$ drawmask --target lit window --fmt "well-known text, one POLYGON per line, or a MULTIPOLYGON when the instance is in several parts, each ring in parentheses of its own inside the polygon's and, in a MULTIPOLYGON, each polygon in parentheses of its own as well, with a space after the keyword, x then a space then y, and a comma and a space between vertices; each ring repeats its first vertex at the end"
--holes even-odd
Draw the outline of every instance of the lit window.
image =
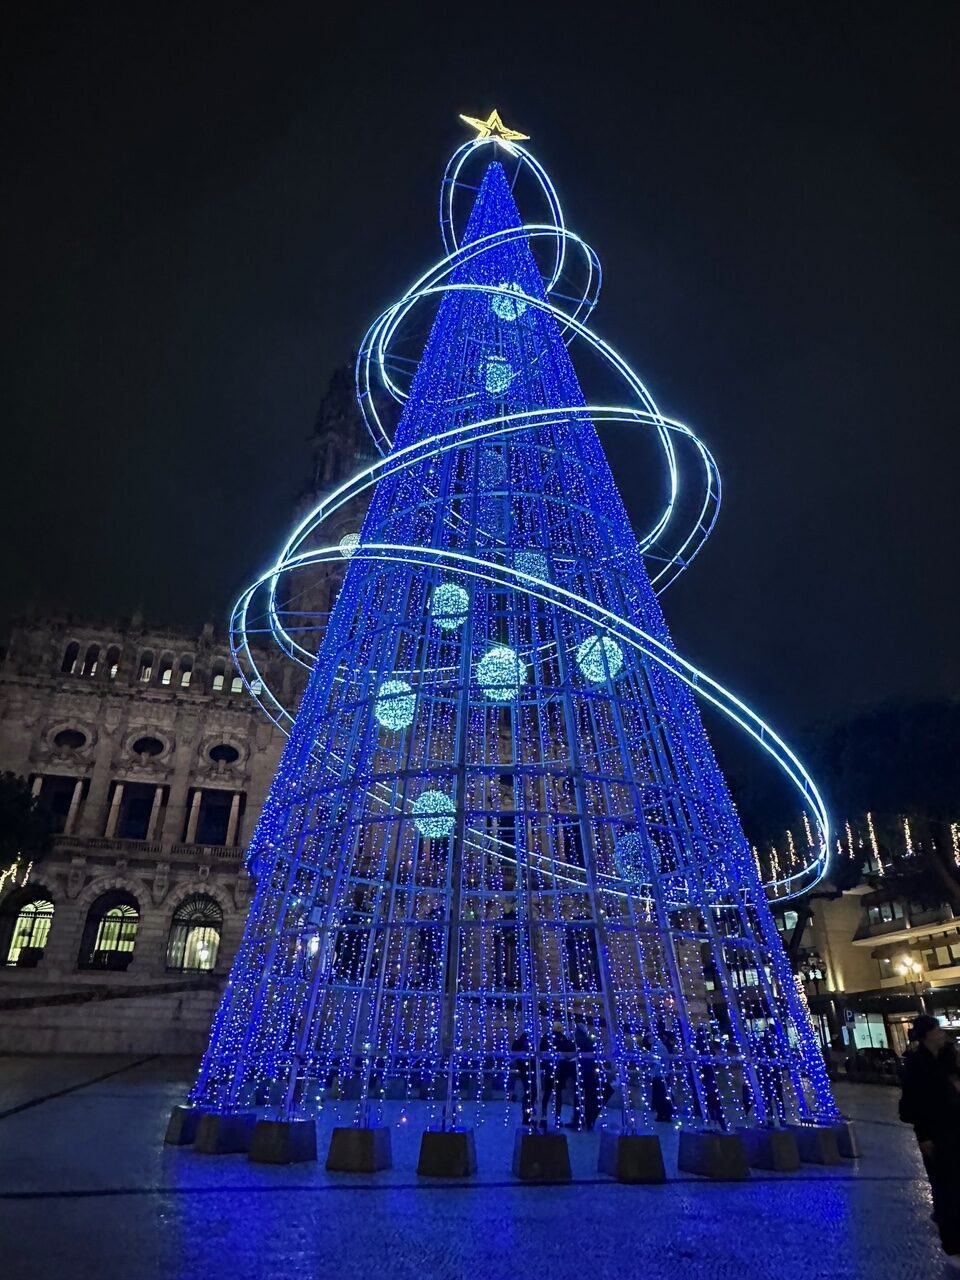
POLYGON ((108 678, 112 680, 115 679, 118 673, 120 658, 120 650, 118 646, 111 646, 108 650, 106 658, 106 666, 108 678))
POLYGON ((214 675, 212 685, 213 690, 218 692, 223 690, 225 681, 224 673, 218 673, 214 675))
POLYGON ((189 688, 192 673, 190 669, 181 671, 180 682, 180 688, 189 688))
POLYGON ((86 677, 91 677, 95 676, 98 668, 100 648, 98 644, 91 644, 86 653, 81 674, 86 677))
POLYGON ((238 694, 242 692, 243 688, 243 683, 241 677, 234 677, 231 681, 231 693, 238 694))
POLYGON ((62 662, 61 669, 62 673, 71 675, 76 672, 77 665, 79 658, 79 642, 73 641, 68 644, 65 650, 62 662))
POLYGON ((174 915, 168 940, 167 957, 167 969, 179 971, 192 970, 209 971, 214 969, 218 953, 223 917, 220 907, 214 899, 204 894, 194 894, 185 900, 177 909, 174 915))
POLYGON ((138 682, 149 683, 152 677, 153 671, 153 654, 149 651, 145 651, 140 658, 137 677, 138 682))
POLYGON ((126 970, 132 958, 139 922, 139 908, 133 895, 123 890, 115 890, 104 894, 91 906, 85 923, 78 962, 80 969, 126 970))
POLYGON ((37 965, 47 943, 54 915, 54 903, 44 896, 44 891, 33 891, 33 894, 12 894, 3 905, 4 924, 8 927, 4 931, 9 940, 6 951, 5 963, 12 966, 31 967, 37 965))

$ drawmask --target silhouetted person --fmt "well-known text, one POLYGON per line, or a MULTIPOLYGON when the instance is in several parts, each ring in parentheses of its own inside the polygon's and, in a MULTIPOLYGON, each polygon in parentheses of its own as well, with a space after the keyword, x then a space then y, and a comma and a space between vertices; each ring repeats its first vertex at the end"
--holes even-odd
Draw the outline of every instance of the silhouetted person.
POLYGON ((672 1121, 674 1114, 674 1106, 667 1084, 670 1074, 670 1058, 667 1048, 659 1036, 655 1033, 644 1035, 642 1046, 651 1056, 651 1104, 656 1120, 662 1122, 672 1121))
POLYGON ((579 1068, 579 1086, 572 1124, 576 1128, 584 1127, 589 1130, 594 1129, 601 1107, 601 1082, 597 1051, 596 1039, 582 1016, 577 1018, 574 1029, 574 1042, 577 1052, 577 1064, 579 1068))
POLYGON ((925 1014, 913 1020, 913 1037, 917 1046, 904 1057, 899 1118, 913 1126, 931 1183, 934 1213, 943 1249, 954 1266, 960 1267, 960 1066, 955 1048, 936 1018, 925 1014))
POLYGON ((524 1125, 534 1125, 536 1120, 536 1111, 537 1089, 535 1065, 529 1060, 530 1042, 528 1032, 524 1029, 511 1045, 511 1051, 515 1054, 514 1067, 516 1074, 522 1085, 522 1113, 524 1125))
MULTIPOLYGON (((694 1044, 699 1060, 695 1065, 700 1074, 704 1099, 706 1106, 706 1119, 715 1122, 722 1128, 726 1127, 724 1119, 715 1066, 708 1058, 714 1055, 714 1047, 709 1029, 705 1026, 700 1026, 695 1033, 694 1044)), ((698 1110, 702 1110, 698 1102, 698 1110)))
MULTIPOLYGON (((785 1110, 782 1069, 779 1064, 779 1047, 776 1034, 769 1026, 759 1037, 756 1044, 757 1060, 755 1070, 764 1106, 766 1123, 785 1122, 785 1110)), ((749 1100, 745 1099, 747 1111, 749 1111, 749 1100)))
POLYGON ((550 1032, 543 1035, 540 1042, 542 1095, 541 1104, 541 1119, 545 1128, 548 1106, 552 1094, 555 1100, 555 1121, 559 1126, 563 1101, 563 1091, 566 1085, 575 1075, 575 1067, 572 1059, 576 1046, 566 1033, 563 1024, 559 1019, 555 1019, 550 1032), (553 1055, 553 1060, 543 1055, 553 1055), (570 1055, 564 1058, 556 1055, 570 1055))

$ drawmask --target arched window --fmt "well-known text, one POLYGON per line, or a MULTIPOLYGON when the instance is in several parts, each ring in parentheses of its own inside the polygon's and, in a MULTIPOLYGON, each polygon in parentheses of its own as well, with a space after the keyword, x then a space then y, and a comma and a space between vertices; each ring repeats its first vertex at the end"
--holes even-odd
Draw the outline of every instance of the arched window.
POLYGON ((37 965, 46 946, 54 915, 54 905, 46 888, 37 886, 29 889, 22 889, 9 894, 0 908, 0 955, 7 966, 32 967, 37 965))
POLYGON ((231 688, 230 690, 232 694, 238 694, 243 692, 243 683, 241 677, 236 676, 231 679, 231 688))
POLYGON ((116 678, 118 672, 121 654, 119 646, 114 645, 109 648, 107 652, 106 663, 106 670, 108 678, 112 680, 116 678))
POLYGON ((61 673, 73 675, 76 672, 79 656, 80 647, 78 642, 72 640, 65 649, 61 666, 61 673))
POLYGON ((168 686, 171 684, 173 671, 173 660, 171 655, 165 654, 161 659, 159 669, 159 683, 163 686, 168 686))
POLYGON ((225 682, 225 661, 222 657, 212 663, 211 672, 211 689, 215 692, 222 692, 225 682))
POLYGON ((84 927, 78 961, 79 969, 125 970, 132 959, 139 922, 139 905, 133 895, 123 890, 112 890, 103 894, 91 905, 84 927))
POLYGON ((137 676, 138 682, 149 683, 152 677, 154 659, 152 651, 144 651, 141 655, 139 663, 137 676))
POLYGON ((168 941, 166 964, 167 970, 184 971, 209 971, 214 969, 219 948, 223 916, 219 904, 211 897, 205 894, 194 894, 183 901, 174 914, 168 941))
POLYGON ((96 675, 99 661, 100 647, 98 644, 92 644, 88 646, 84 660, 81 674, 86 677, 92 677, 96 675))
POLYGON ((185 689, 189 687, 191 682, 193 665, 193 659, 189 656, 184 656, 180 658, 179 669, 179 684, 181 688, 185 689))

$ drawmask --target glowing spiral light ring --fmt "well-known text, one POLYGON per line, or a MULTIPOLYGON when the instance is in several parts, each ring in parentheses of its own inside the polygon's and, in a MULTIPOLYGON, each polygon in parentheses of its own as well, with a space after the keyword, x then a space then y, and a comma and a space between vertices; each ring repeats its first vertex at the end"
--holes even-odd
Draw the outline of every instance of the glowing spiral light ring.
MULTIPOLYGON (((401 404, 408 393, 389 376, 390 348, 405 317, 420 301, 455 291, 505 295, 552 314, 568 341, 581 336, 620 374, 642 407, 599 405, 526 411, 461 426, 419 441, 356 473, 306 516, 295 529, 274 566, 247 588, 235 605, 231 622, 231 649, 245 685, 278 727, 287 732, 293 718, 265 681, 251 649, 248 617, 251 600, 263 586, 268 590, 269 629, 283 653, 309 669, 315 658, 283 625, 276 604, 278 584, 286 572, 343 558, 341 545, 300 550, 305 539, 316 531, 335 511, 386 476, 446 450, 580 416, 593 422, 628 421, 655 430, 663 451, 669 481, 667 503, 649 531, 638 540, 641 553, 655 560, 649 578, 660 594, 691 563, 713 529, 719 509, 721 489, 719 472, 709 451, 689 428, 663 416, 643 383, 624 360, 582 321, 595 306, 602 277, 598 258, 588 244, 566 228, 557 193, 539 164, 519 146, 508 147, 534 175, 550 205, 552 221, 498 232, 461 247, 454 226, 453 198, 464 163, 485 143, 474 141, 457 150, 445 173, 441 204, 441 229, 447 254, 374 322, 363 341, 357 363, 358 402, 377 449, 386 456, 393 443, 374 405, 372 370, 376 369, 380 385, 401 404), (448 282, 450 274, 472 258, 512 240, 548 237, 557 243, 555 267, 545 284, 548 300, 494 286, 448 282), (680 480, 673 440, 675 435, 695 447, 703 469, 703 500, 688 529, 682 530, 673 554, 655 552, 675 516, 680 480), (586 267, 585 285, 570 313, 549 300, 563 272, 569 244, 579 249, 586 267)), ((765 882, 767 894, 780 900, 810 889, 825 873, 830 839, 828 814, 814 782, 787 744, 741 700, 638 627, 557 584, 492 561, 448 551, 396 544, 368 543, 353 549, 354 558, 426 568, 444 566, 488 584, 512 587, 554 605, 640 652, 677 676, 760 743, 811 806, 818 831, 818 847, 801 870, 765 882)), ((480 829, 465 832, 468 845, 494 849, 499 857, 515 861, 515 848, 480 829)), ((584 870, 563 862, 559 878, 579 885, 584 870)), ((370 793, 383 804, 395 807, 388 788, 374 783, 370 793)), ((623 896, 616 877, 600 876, 604 888, 623 896)), ((547 860, 526 855, 532 867, 547 860)), ((332 757, 324 764, 343 763, 332 757)))
MULTIPOLYGON (((448 551, 390 544, 362 544, 354 551, 354 559, 383 559, 413 567, 448 567, 490 583, 517 588, 566 610, 645 654, 681 679, 759 742, 812 808, 819 838, 814 857, 796 873, 765 882, 765 890, 774 898, 792 897, 812 887, 825 873, 829 847, 829 817, 816 785, 797 757, 777 733, 735 695, 641 629, 556 584, 497 563, 448 551)), ((467 424, 410 446, 380 460, 348 480, 297 527, 277 563, 247 588, 234 607, 231 623, 231 647, 236 665, 247 687, 272 721, 285 733, 294 719, 273 692, 251 649, 248 613, 251 600, 261 587, 269 586, 271 615, 270 630, 285 653, 310 667, 314 657, 297 644, 281 625, 275 604, 277 586, 283 574, 313 564, 321 564, 342 559, 339 544, 298 551, 305 538, 336 513, 337 509, 388 475, 419 463, 425 450, 435 450, 439 440, 445 448, 453 437, 460 448, 463 436, 477 435, 480 424, 467 424)), ((489 846, 492 838, 485 833, 471 830, 470 836, 489 846)), ((580 876, 570 866, 570 878, 579 884, 580 876)), ((499 420, 488 429, 503 430, 499 420)), ((513 847, 495 841, 504 851, 513 847)), ((390 796, 385 787, 382 801, 390 796)))
MULTIPOLYGON (((767 881, 763 887, 773 899, 789 898, 812 888, 825 874, 830 836, 828 812, 814 781, 792 749, 747 704, 647 632, 588 599, 548 581, 535 579, 506 566, 450 550, 400 544, 368 543, 356 548, 355 559, 400 564, 407 568, 433 568, 444 567, 493 586, 520 589, 532 597, 562 609, 643 654, 680 679, 750 735, 764 748, 812 810, 819 837, 818 848, 808 864, 792 875, 767 881)), ((248 688, 259 681, 263 691, 255 696, 269 716, 285 733, 292 718, 267 685, 250 648, 247 631, 247 613, 252 596, 265 584, 275 582, 280 573, 337 560, 340 556, 338 544, 306 550, 290 557, 284 564, 267 571, 243 593, 235 606, 231 624, 231 643, 236 663, 248 688), (270 710, 271 702, 279 715, 270 710)), ((603 886, 616 892, 617 878, 600 875, 603 886)), ((583 877, 572 864, 562 864, 577 884, 583 877)), ((470 830, 470 837, 475 840, 486 833, 470 830)))

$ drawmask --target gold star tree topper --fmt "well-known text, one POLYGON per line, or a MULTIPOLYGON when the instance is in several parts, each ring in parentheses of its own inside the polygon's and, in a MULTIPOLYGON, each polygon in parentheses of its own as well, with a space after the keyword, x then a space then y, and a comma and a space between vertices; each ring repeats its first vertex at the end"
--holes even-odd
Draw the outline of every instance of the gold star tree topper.
POLYGON ((529 136, 505 126, 497 110, 492 110, 488 118, 484 120, 461 114, 460 119, 473 128, 477 129, 477 141, 493 140, 506 146, 515 141, 528 140, 529 136))

